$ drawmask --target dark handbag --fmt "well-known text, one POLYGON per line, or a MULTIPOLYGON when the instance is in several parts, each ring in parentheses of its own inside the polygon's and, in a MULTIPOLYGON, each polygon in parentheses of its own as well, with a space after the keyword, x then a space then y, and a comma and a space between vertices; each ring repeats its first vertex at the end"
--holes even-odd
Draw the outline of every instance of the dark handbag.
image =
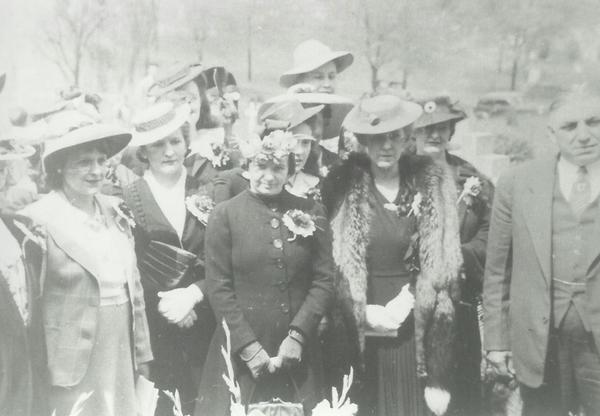
MULTIPOLYGON (((247 409, 248 416, 304 416, 304 410, 301 403, 296 403, 286 402, 278 398, 275 398, 266 402, 252 403, 248 404, 247 409)), ((289 372, 286 372, 297 396, 299 395, 299 389, 295 380, 289 372)), ((251 400, 256 391, 256 384, 250 396, 251 400)))
POLYGON ((145 280, 149 282, 159 290, 169 290, 175 288, 180 282, 189 269, 197 263, 198 259, 196 255, 179 247, 158 241, 152 239, 146 248, 138 264, 140 272, 145 280))

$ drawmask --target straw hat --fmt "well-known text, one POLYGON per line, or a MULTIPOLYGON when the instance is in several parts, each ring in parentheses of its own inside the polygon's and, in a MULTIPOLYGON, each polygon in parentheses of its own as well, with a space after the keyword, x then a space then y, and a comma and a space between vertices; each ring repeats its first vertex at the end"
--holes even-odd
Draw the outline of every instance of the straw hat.
POLYGON ((343 126, 349 131, 356 134, 374 135, 386 133, 400 129, 414 123, 421 115, 423 111, 422 107, 415 103, 403 100, 396 96, 390 95, 381 95, 362 100, 350 111, 343 122, 343 126))
POLYGON ((166 137, 180 128, 188 120, 190 113, 190 109, 189 105, 185 104, 177 106, 170 102, 162 102, 151 106, 137 113, 132 119, 133 129, 133 139, 130 145, 136 147, 150 144, 166 137))
POLYGON ((334 62, 337 68, 338 73, 340 73, 353 63, 353 54, 347 51, 333 51, 327 46, 318 40, 310 39, 299 44, 295 49, 293 53, 293 68, 283 73, 280 77, 280 86, 287 88, 295 84, 299 75, 312 71, 320 67, 329 62, 334 62))

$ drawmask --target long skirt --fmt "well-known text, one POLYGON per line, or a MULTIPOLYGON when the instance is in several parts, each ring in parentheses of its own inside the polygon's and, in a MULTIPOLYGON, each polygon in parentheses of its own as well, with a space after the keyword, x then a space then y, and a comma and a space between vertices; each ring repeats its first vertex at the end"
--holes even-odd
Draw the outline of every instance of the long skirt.
POLYGON ((136 414, 135 383, 134 369, 132 355, 130 306, 128 302, 120 305, 100 306, 96 340, 91 355, 88 369, 82 381, 76 386, 67 388, 52 386, 49 394, 50 409, 56 409, 56 416, 69 415, 76 401, 91 392, 90 396, 82 403, 82 410, 79 416, 123 416, 136 414))
POLYGON ((414 321, 411 314, 400 330, 398 338, 371 337, 367 338, 365 349, 365 374, 358 398, 359 412, 360 416, 422 416, 430 414, 424 400, 424 382, 417 377, 416 366, 416 354, 414 334, 414 321))

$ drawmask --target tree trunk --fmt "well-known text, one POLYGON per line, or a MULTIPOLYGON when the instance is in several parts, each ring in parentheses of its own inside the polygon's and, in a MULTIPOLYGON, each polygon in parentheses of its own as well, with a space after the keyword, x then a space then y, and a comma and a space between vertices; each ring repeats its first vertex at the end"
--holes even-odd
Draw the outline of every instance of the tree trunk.
POLYGON ((379 85, 378 74, 379 68, 372 64, 370 65, 371 71, 371 84, 372 92, 374 93, 376 92, 379 85))
POLYGON ((405 90, 407 89, 408 83, 408 76, 409 72, 407 68, 404 68, 402 71, 402 89, 405 90))
POLYGON ((510 90, 515 92, 516 88, 516 87, 518 72, 519 67, 518 63, 519 59, 516 55, 514 59, 513 58, 513 63, 511 71, 511 79, 510 90))
POLYGON ((253 81, 252 80, 252 16, 250 11, 247 18, 248 41, 247 48, 247 77, 249 82, 253 81))

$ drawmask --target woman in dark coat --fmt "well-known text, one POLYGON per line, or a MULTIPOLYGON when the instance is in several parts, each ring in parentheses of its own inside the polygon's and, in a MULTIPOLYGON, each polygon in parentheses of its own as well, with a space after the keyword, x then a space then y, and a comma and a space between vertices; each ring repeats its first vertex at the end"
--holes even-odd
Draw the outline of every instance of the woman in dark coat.
POLYGON ((450 401, 450 375, 453 364, 452 348, 455 337, 454 305, 458 300, 456 289, 460 274, 461 262, 454 182, 449 172, 434 164, 430 158, 403 154, 410 145, 411 124, 423 113, 421 107, 393 96, 382 95, 363 100, 350 112, 344 122, 344 128, 355 135, 366 153, 352 153, 339 167, 332 170, 323 184, 322 196, 329 213, 333 236, 333 254, 336 267, 336 301, 333 308, 330 329, 325 338, 325 345, 333 382, 352 364, 357 371, 356 388, 350 395, 358 404, 361 415, 378 415, 424 416, 429 414, 428 407, 438 415, 444 414, 450 401))
MULTIPOLYGON (((308 412, 323 398, 322 363, 316 330, 332 296, 332 264, 330 234, 323 209, 318 203, 289 194, 283 188, 293 168, 292 134, 276 131, 264 139, 256 148, 249 165, 250 189, 217 206, 211 215, 206 236, 206 258, 208 294, 218 320, 225 319, 231 332, 234 371, 241 388, 241 397, 244 404, 279 398, 301 403, 308 412), (294 214, 301 214, 305 221, 304 225, 298 225, 294 214)), ((219 350, 225 341, 223 329, 217 329, 212 341, 202 380, 196 415, 229 415, 229 391, 222 378, 227 369, 219 350)))
MULTIPOLYGON (((136 225, 135 230, 136 250, 145 296, 152 346, 155 358, 150 367, 150 377, 160 389, 180 393, 184 414, 193 412, 199 380, 207 349, 214 327, 214 320, 205 296, 203 260, 204 226, 213 202, 198 195, 198 183, 194 178, 187 176, 183 161, 188 147, 181 127, 186 123, 189 112, 188 105, 176 107, 164 101, 138 114, 134 120, 136 132, 132 145, 140 146, 138 154, 148 167, 144 176, 124 189, 124 197, 135 218, 136 225), (174 264, 167 272, 167 277, 156 274, 154 258, 166 262, 177 259, 186 264, 185 269, 179 269, 174 264), (173 253, 183 250, 185 255, 181 259, 173 253)), ((172 402, 161 396, 158 405, 157 415, 171 415, 172 402)))
POLYGON ((454 415, 476 416, 482 413, 481 345, 478 316, 478 306, 481 301, 484 268, 490 215, 494 186, 486 177, 468 162, 448 152, 449 145, 457 123, 465 118, 466 114, 445 95, 417 101, 424 109, 423 115, 415 123, 416 153, 428 155, 451 169, 459 193, 457 197, 460 226, 460 238, 464 264, 465 279, 462 281, 461 300, 457 308, 458 348, 453 400, 451 411, 454 415))

